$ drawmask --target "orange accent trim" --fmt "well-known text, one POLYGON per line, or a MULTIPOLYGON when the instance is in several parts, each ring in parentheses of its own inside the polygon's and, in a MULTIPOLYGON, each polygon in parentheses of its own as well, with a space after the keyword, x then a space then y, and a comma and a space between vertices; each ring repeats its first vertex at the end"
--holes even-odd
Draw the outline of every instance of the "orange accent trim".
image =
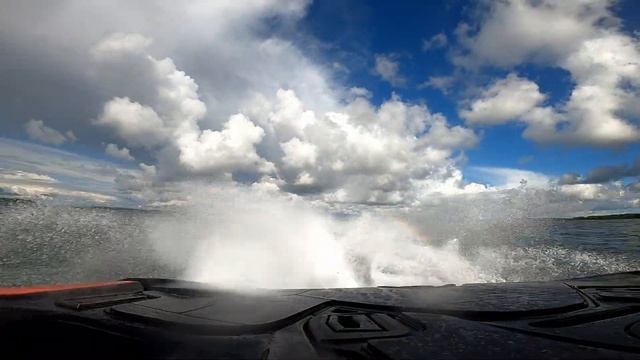
POLYGON ((136 283, 135 281, 109 281, 107 282, 84 283, 72 284, 61 284, 39 285, 27 287, 0 288, 0 297, 4 297, 39 294, 42 293, 53 292, 77 289, 113 286, 125 284, 136 283))

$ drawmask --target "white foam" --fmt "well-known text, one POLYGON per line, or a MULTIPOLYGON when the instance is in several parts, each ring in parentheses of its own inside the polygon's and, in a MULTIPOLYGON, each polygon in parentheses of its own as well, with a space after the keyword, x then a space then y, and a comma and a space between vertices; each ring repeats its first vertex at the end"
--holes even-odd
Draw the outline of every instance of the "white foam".
POLYGON ((159 257, 174 267, 184 267, 183 278, 234 288, 289 288, 423 285, 459 284, 477 282, 544 280, 596 273, 631 270, 633 265, 622 259, 555 246, 542 241, 528 247, 517 242, 521 238, 542 238, 548 235, 545 222, 527 220, 521 216, 516 216, 512 200, 502 206, 490 201, 481 202, 476 199, 461 199, 426 208, 390 209, 363 207, 348 216, 337 216, 323 203, 315 204, 304 198, 251 188, 235 187, 209 189, 205 187, 194 192, 192 205, 151 224, 151 239, 159 257))
POLYGON ((404 285, 458 283, 488 280, 472 264, 459 254, 457 241, 453 240, 443 246, 431 245, 425 236, 385 211, 368 211, 356 216, 338 218, 323 208, 319 208, 300 198, 239 188, 229 188, 222 191, 199 190, 201 201, 197 201, 180 215, 171 217, 157 226, 152 236, 159 254, 166 260, 186 264, 185 278, 226 287, 261 287, 284 288, 307 287, 348 287, 378 285, 404 285))

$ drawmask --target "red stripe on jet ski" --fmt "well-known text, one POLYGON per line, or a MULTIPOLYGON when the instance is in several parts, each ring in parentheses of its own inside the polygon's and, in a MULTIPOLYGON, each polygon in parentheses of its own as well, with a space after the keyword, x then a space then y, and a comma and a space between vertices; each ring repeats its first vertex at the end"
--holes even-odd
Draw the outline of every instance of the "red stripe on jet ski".
POLYGON ((0 288, 0 297, 5 297, 40 294, 44 293, 61 291, 79 289, 96 288, 137 283, 134 281, 108 281, 106 282, 83 283, 71 284, 60 284, 40 285, 28 287, 20 287, 0 288))

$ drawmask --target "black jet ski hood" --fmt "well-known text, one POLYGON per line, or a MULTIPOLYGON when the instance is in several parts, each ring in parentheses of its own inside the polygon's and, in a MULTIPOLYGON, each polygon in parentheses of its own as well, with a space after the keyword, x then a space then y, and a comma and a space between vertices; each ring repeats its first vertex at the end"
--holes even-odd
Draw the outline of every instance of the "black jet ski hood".
POLYGON ((338 358, 363 359, 546 358, 571 359, 640 358, 640 272, 629 272, 560 281, 432 286, 236 291, 215 289, 205 284, 178 280, 133 278, 115 282, 6 289, 0 289, 0 339, 2 352, 13 357, 42 358, 114 358, 291 359, 338 358))

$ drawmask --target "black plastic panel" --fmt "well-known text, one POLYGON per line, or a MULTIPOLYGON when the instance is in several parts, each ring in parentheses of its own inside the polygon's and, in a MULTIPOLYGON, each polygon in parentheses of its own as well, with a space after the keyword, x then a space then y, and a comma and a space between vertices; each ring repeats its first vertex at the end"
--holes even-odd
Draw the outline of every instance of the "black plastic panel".
POLYGON ((475 284, 460 286, 339 289, 232 291, 216 289, 206 284, 162 279, 141 279, 128 283, 96 289, 81 289, 28 297, 0 298, 0 344, 7 358, 65 358, 276 359, 439 359, 465 358, 550 359, 640 359, 640 273, 634 272, 562 281, 525 283, 475 284))

